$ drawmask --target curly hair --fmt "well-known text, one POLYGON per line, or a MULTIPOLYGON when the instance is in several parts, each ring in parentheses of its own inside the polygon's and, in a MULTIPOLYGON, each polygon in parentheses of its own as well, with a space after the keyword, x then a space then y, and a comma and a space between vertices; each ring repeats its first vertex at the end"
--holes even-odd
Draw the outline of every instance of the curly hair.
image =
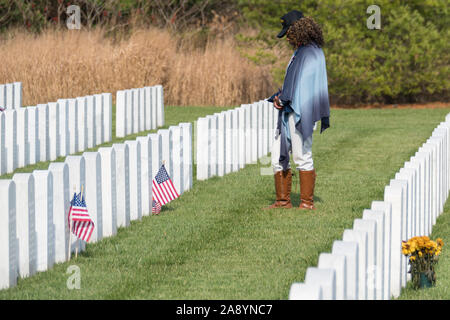
POLYGON ((292 24, 289 28, 287 32, 287 39, 292 46, 296 48, 301 45, 305 45, 314 44, 321 48, 324 44, 323 34, 321 27, 310 17, 303 17, 292 24))

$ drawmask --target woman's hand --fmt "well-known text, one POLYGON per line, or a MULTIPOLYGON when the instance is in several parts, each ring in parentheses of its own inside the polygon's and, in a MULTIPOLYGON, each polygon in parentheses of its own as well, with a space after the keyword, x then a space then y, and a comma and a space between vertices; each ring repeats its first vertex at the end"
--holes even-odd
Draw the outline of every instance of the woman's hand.
POLYGON ((275 108, 279 110, 282 110, 283 106, 282 107, 281 103, 279 99, 279 96, 277 96, 274 98, 274 102, 273 103, 275 108))

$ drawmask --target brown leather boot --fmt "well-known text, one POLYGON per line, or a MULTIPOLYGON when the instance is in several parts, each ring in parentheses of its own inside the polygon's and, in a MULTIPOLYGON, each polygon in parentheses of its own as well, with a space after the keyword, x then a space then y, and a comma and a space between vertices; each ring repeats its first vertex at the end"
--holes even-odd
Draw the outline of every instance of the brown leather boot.
POLYGON ((292 208, 291 199, 290 199, 292 180, 292 174, 291 169, 284 171, 279 171, 274 174, 275 185, 276 197, 276 202, 271 205, 262 209, 285 208, 292 208))
POLYGON ((313 201, 314 194, 315 182, 316 174, 315 169, 309 171, 305 171, 299 170, 300 186, 300 198, 301 202, 299 206, 300 209, 308 209, 313 210, 315 209, 314 204, 314 199, 313 201))

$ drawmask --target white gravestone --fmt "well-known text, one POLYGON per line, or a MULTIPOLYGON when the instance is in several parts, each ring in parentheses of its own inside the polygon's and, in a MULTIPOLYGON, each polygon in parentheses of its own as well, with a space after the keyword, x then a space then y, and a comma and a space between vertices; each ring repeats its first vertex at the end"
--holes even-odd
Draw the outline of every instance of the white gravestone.
POLYGON ((22 83, 20 82, 15 82, 14 84, 13 82, 14 100, 14 108, 17 109, 21 108, 22 104, 22 83))
POLYGON ((164 110, 164 94, 162 85, 157 85, 156 88, 157 96, 156 94, 157 104, 157 126, 160 127, 164 126, 165 121, 164 110))
POLYGON ((18 275, 23 278, 33 275, 36 271, 37 267, 37 244, 35 224, 35 184, 33 175, 30 173, 15 173, 13 179, 16 185, 16 234, 19 242, 18 263, 18 275))
POLYGON ((150 87, 151 91, 151 113, 152 129, 156 129, 158 127, 157 122, 157 102, 156 91, 156 87, 152 86, 154 87, 150 87))
POLYGON ((103 237, 109 237, 115 235, 117 232, 117 205, 116 182, 116 163, 115 150, 111 147, 103 147, 98 149, 101 158, 102 180, 102 217, 103 237))
POLYGON ((145 130, 149 130, 153 129, 152 126, 152 119, 151 100, 151 88, 149 87, 145 87, 143 88, 144 94, 144 102, 145 126, 145 130))
POLYGON ((268 153, 268 147, 269 127, 269 110, 268 105, 266 101, 261 101, 262 109, 262 156, 266 156, 268 153))
POLYGON ((378 211, 365 209, 363 212, 363 220, 371 221, 375 222, 376 226, 376 231, 375 240, 376 244, 375 261, 375 280, 374 278, 375 298, 377 300, 382 300, 385 298, 383 297, 384 291, 383 289, 384 285, 384 264, 385 232, 385 217, 383 211, 378 211))
POLYGON ((59 122, 60 128, 59 126, 60 144, 60 152, 59 156, 65 156, 70 154, 70 143, 69 120, 69 107, 68 100, 64 99, 59 99, 57 103, 58 103, 59 107, 59 115, 60 119, 59 122))
POLYGON ((392 206, 390 203, 382 201, 372 201, 371 210, 383 213, 384 219, 384 236, 383 259, 383 281, 383 300, 389 300, 391 296, 390 291, 391 291, 390 287, 391 271, 390 267, 391 265, 391 230, 392 232, 391 217, 392 206))
POLYGON ((181 127, 183 138, 183 148, 182 146, 183 152, 183 192, 188 190, 192 187, 193 181, 193 165, 192 160, 193 162, 192 155, 193 157, 192 150, 192 123, 180 123, 179 126, 181 127))
POLYGON ((68 117, 69 139, 69 154, 73 154, 79 151, 78 148, 78 136, 77 132, 78 124, 78 113, 77 100, 75 99, 68 99, 68 112, 69 110, 68 117))
POLYGON ((80 152, 86 150, 88 145, 87 123, 87 102, 85 97, 78 97, 77 99, 78 111, 78 127, 77 132, 78 136, 79 150, 80 152))
POLYGON ((222 112, 220 113, 214 113, 217 117, 217 171, 217 175, 222 177, 225 173, 225 114, 226 113, 222 112))
POLYGON ((103 232, 102 227, 102 193, 101 160, 99 152, 84 152, 83 156, 85 160, 86 170, 85 200, 89 215, 94 223, 94 229, 90 238, 90 242, 94 243, 102 239, 103 232))
POLYGON ((238 115, 238 156, 238 164, 239 169, 243 169, 245 167, 246 159, 246 149, 245 128, 245 124, 246 118, 245 120, 246 113, 244 108, 242 107, 241 107, 237 109, 238 115))
POLYGON ((416 189, 417 179, 416 174, 416 170, 410 168, 406 168, 406 161, 403 169, 402 167, 399 172, 396 173, 395 178, 401 180, 406 180, 408 184, 408 190, 406 208, 406 220, 404 224, 405 230, 404 228, 403 238, 407 240, 413 236, 413 223, 415 220, 416 189))
POLYGON ((56 160, 60 153, 60 143, 59 126, 60 128, 59 119, 60 121, 59 114, 59 107, 58 103, 48 103, 49 115, 49 156, 49 160, 52 161, 56 160))
POLYGON ((95 96, 94 94, 95 102, 95 123, 96 127, 95 128, 96 140, 96 144, 99 145, 103 143, 104 141, 104 131, 103 126, 104 128, 103 111, 103 96, 100 94, 96 94, 95 96))
POLYGON ((0 175, 2 175, 6 173, 6 149, 5 145, 6 141, 5 140, 5 116, 3 112, 0 112, 0 175))
POLYGON ((417 166, 419 169, 419 179, 418 192, 417 196, 418 202, 416 208, 416 224, 415 228, 418 236, 424 235, 424 224, 423 224, 426 202, 425 196, 426 190, 426 170, 427 170, 425 157, 420 157, 414 156, 410 158, 411 166, 417 166))
MULTIPOLYGON (((439 177, 442 173, 438 171, 439 164, 440 148, 440 143, 436 143, 428 141, 423 146, 419 148, 419 152, 427 152, 431 155, 430 164, 430 210, 427 221, 428 225, 428 231, 430 234, 436 216, 437 216, 440 209, 439 196, 440 194, 439 177)), ((437 142, 436 140, 433 141, 437 142)))
POLYGON ((10 84, 6 84, 6 109, 10 110, 13 109, 14 109, 14 83, 8 83, 10 84))
POLYGON ((336 300, 336 277, 334 269, 322 269, 313 267, 309 267, 306 271, 305 282, 307 284, 315 284, 317 283, 321 285, 323 296, 323 300, 336 300))
POLYGON ((370 220, 354 219, 354 230, 361 230, 367 232, 367 259, 366 274, 367 300, 375 300, 376 294, 375 295, 376 281, 376 257, 377 259, 376 250, 377 245, 376 240, 376 222, 370 220))
POLYGON ((69 237, 68 215, 69 213, 71 199, 69 180, 69 168, 67 164, 63 162, 54 162, 49 165, 48 170, 52 173, 53 179, 53 194, 52 198, 53 204, 53 221, 55 228, 55 263, 65 262, 68 258, 67 252, 69 237))
POLYGON ((415 200, 415 212, 414 221, 412 221, 413 225, 413 236, 421 236, 420 227, 420 219, 424 200, 422 197, 422 191, 424 180, 424 172, 423 172, 425 168, 423 167, 424 163, 415 157, 411 157, 409 161, 405 162, 405 168, 409 168, 415 170, 416 174, 415 200))
POLYGON ((422 235, 429 235, 428 218, 431 207, 430 201, 431 185, 431 163, 432 159, 431 154, 423 151, 421 152, 416 152, 415 157, 424 161, 424 185, 423 196, 424 202, 423 211, 421 217, 422 231, 422 235))
POLYGON ((359 287, 358 281, 359 277, 359 262, 358 247, 358 243, 353 241, 342 241, 338 240, 333 242, 332 250, 332 254, 337 255, 342 255, 346 257, 346 277, 345 292, 345 296, 347 300, 357 300, 359 287))
POLYGON ((112 144, 115 152, 116 164, 116 174, 117 208, 117 227, 125 227, 129 226, 130 222, 130 179, 129 174, 130 170, 129 159, 129 148, 127 144, 121 143, 123 144, 112 144))
POLYGON ((209 166, 208 171, 209 169, 209 177, 216 176, 218 171, 218 162, 217 164, 218 156, 218 151, 217 147, 218 143, 218 137, 217 133, 218 125, 218 118, 214 115, 205 117, 209 120, 208 144, 209 153, 208 157, 209 161, 208 162, 209 166))
POLYGON ((151 152, 152 158, 151 156, 152 170, 152 179, 155 177, 162 164, 162 138, 160 134, 155 133, 147 135, 151 141, 151 152))
POLYGON ((196 135, 196 151, 197 173, 197 180, 205 180, 209 178, 209 151, 208 144, 209 136, 208 138, 209 128, 209 120, 206 118, 198 118, 196 126, 197 130, 196 135))
POLYGON ((45 271, 51 268, 55 261, 55 237, 53 219, 53 203, 52 199, 53 193, 53 176, 51 172, 47 170, 34 170, 33 173, 35 184, 35 222, 37 237, 37 271, 45 271))
POLYGON ((182 128, 179 126, 170 126, 169 131, 171 132, 171 136, 172 142, 171 141, 172 149, 172 169, 173 175, 171 178, 177 192, 180 195, 184 192, 183 187, 184 182, 183 181, 184 172, 183 171, 183 141, 182 128))
POLYGON ((230 173, 233 169, 233 135, 233 119, 234 113, 233 115, 232 110, 229 110, 225 112, 225 174, 226 174, 230 173))
POLYGON ((433 171, 432 176, 434 180, 434 188, 437 192, 434 194, 432 194, 435 205, 431 218, 431 227, 436 223, 436 219, 439 214, 443 209, 443 204, 444 204, 442 200, 444 195, 442 191, 443 191, 444 187, 443 183, 444 179, 443 178, 445 174, 442 164, 443 161, 442 156, 443 154, 444 136, 437 136, 433 132, 433 136, 429 138, 424 146, 425 147, 429 145, 435 147, 436 157, 434 161, 434 167, 433 171))
POLYGON ((252 118, 251 117, 251 105, 247 104, 246 103, 243 107, 245 115, 244 129, 245 131, 244 135, 245 137, 245 164, 249 164, 252 163, 251 150, 251 143, 252 145, 251 136, 252 136, 251 123, 252 118))
POLYGON ((428 187, 427 190, 428 208, 425 215, 424 219, 425 227, 425 234, 428 235, 431 233, 432 224, 431 226, 431 219, 434 211, 436 207, 436 203, 434 197, 437 192, 435 184, 435 177, 434 172, 436 165, 436 150, 435 146, 431 146, 427 143, 420 147, 417 153, 421 154, 425 154, 428 158, 427 162, 428 166, 428 176, 427 183, 428 187))
POLYGON ((128 145, 129 151, 129 169, 130 209, 130 221, 139 220, 142 218, 142 212, 141 179, 141 152, 140 143, 136 140, 129 140, 124 143, 128 145))
POLYGON ((443 210, 447 193, 446 190, 446 177, 449 176, 444 164, 445 162, 445 151, 444 149, 447 145, 446 138, 447 140, 447 132, 443 129, 435 129, 432 136, 427 140, 427 144, 433 144, 437 147, 436 169, 434 170, 435 184, 437 192, 435 196, 437 204, 432 219, 432 225, 434 225, 437 218, 443 210))
POLYGON ((257 105, 257 111, 258 115, 257 116, 257 128, 258 149, 257 154, 259 160, 264 154, 263 143, 264 145, 264 136, 263 121, 264 113, 263 115, 263 110, 264 110, 262 101, 258 101, 256 105, 257 105))
POLYGON ((450 157, 449 153, 450 149, 450 123, 443 122, 434 130, 432 138, 436 137, 435 136, 443 138, 442 152, 442 156, 441 163, 443 172, 442 179, 443 186, 442 195, 442 208, 440 214, 443 210, 443 206, 447 198, 449 190, 449 163, 450 157))
POLYGON ((152 193, 152 168, 151 139, 147 136, 146 136, 136 138, 140 145, 141 157, 140 163, 141 161, 141 201, 142 215, 146 216, 150 214, 152 209, 151 199, 152 193))
POLYGON ((123 90, 124 91, 117 91, 116 96, 116 137, 124 137, 126 136, 128 131, 127 126, 127 91, 123 90))
POLYGON ((232 117, 232 154, 233 152, 232 159, 232 171, 234 172, 239 170, 239 114, 237 109, 233 109, 232 112, 233 116, 232 117))
POLYGON ((112 139, 112 94, 110 93, 104 93, 102 94, 103 98, 103 131, 103 141, 101 142, 110 142, 112 139))
POLYGON ((28 130, 29 152, 29 164, 34 164, 38 162, 40 157, 39 152, 39 135, 38 131, 39 127, 39 115, 38 111, 36 107, 27 107, 28 111, 28 130))
MULTIPOLYGON (((81 187, 85 188, 86 182, 86 167, 85 160, 83 156, 71 156, 73 155, 65 157, 65 162, 68 166, 69 170, 69 187, 70 201, 72 201, 75 193, 78 194, 81 192, 81 187)), ((85 249, 85 244, 82 240, 77 240, 76 236, 72 233, 72 240, 70 244, 69 243, 71 252, 74 252, 77 247, 81 251, 85 249)), ((85 194, 84 189, 83 192, 85 194)))
POLYGON ((139 89, 135 89, 135 88, 131 90, 133 97, 133 108, 132 106, 133 112, 133 132, 131 133, 138 133, 140 128, 139 127, 140 123, 139 114, 140 116, 139 108, 140 102, 139 89))
POLYGON ((6 85, 0 85, 0 107, 5 109, 6 107, 6 85))
POLYGON ((343 241, 358 243, 358 294, 357 300, 367 300, 366 272, 367 268, 367 232, 359 230, 355 230, 345 229, 343 235, 343 241))
POLYGON ((328 253, 322 253, 319 255, 318 268, 321 269, 334 269, 336 277, 336 300, 346 300, 346 285, 347 281, 346 277, 347 277, 346 259, 345 255, 340 255, 328 253))
POLYGON ((141 132, 146 130, 145 127, 146 116, 145 109, 145 92, 144 88, 140 88, 139 90, 138 88, 139 100, 139 132, 141 132))
POLYGON ((268 134, 269 134, 268 139, 268 143, 269 147, 268 148, 268 152, 270 153, 272 149, 272 146, 274 138, 274 128, 275 130, 274 123, 274 118, 275 114, 274 110, 276 110, 273 105, 273 103, 267 102, 268 103, 269 113, 269 120, 268 118, 269 123, 268 134))
MULTIPOLYGON (((401 239, 399 249, 400 253, 401 253, 401 241, 407 241, 406 234, 406 220, 408 196, 408 181, 404 180, 391 179, 390 186, 403 188, 402 189, 401 217, 400 231, 401 239)), ((406 286, 407 279, 407 275, 408 261, 407 257, 402 254, 400 254, 401 271, 401 283, 402 287, 406 286)))
POLYGON ((131 135, 134 131, 134 126, 133 128, 134 120, 134 114, 133 110, 134 100, 134 96, 132 90, 126 90, 125 98, 126 100, 126 119, 125 117, 126 123, 126 135, 131 135))
POLYGON ((401 248, 401 230, 402 206, 404 194, 403 193, 403 188, 399 186, 385 186, 384 201, 390 203, 392 207, 391 212, 391 238, 390 243, 391 247, 390 268, 390 296, 398 297, 401 289, 401 276, 402 270, 401 261, 402 257, 401 248))
POLYGON ((17 277, 18 243, 16 233, 16 188, 13 180, 0 179, 0 202, 2 205, 2 210, 0 210, 0 290, 5 288, 14 287, 17 283, 17 277))
MULTIPOLYGON (((86 97, 86 113, 87 141, 87 146, 88 148, 92 148, 97 145, 96 144, 96 135, 95 110, 96 112, 95 105, 95 97, 91 95, 86 97)), ((119 110, 119 107, 116 109, 119 110)), ((119 116, 119 113, 116 115, 119 116)))
POLYGON ((50 158, 50 153, 49 130, 49 113, 48 104, 38 104, 37 108, 39 115, 39 123, 38 136, 40 149, 39 154, 40 152, 40 161, 48 161, 50 158))
POLYGON ((17 145, 17 113, 15 109, 8 109, 3 112, 5 116, 5 138, 6 160, 6 169, 7 173, 12 173, 17 167, 18 162, 17 145))
POLYGON ((172 144, 171 131, 167 129, 162 129, 157 132, 161 135, 162 143, 162 160, 164 164, 165 162, 165 167, 171 179, 173 177, 173 173, 172 154, 173 149, 172 144))
POLYGON ((402 169, 407 170, 413 173, 413 179, 412 194, 412 198, 411 207, 412 215, 409 220, 411 225, 411 237, 418 236, 417 224, 420 206, 420 197, 419 193, 420 191, 420 163, 416 162, 406 161, 402 169))
POLYGON ((29 154, 28 131, 28 108, 20 108, 16 109, 17 113, 17 137, 18 159, 18 168, 21 168, 27 166, 29 162, 29 154))
POLYGON ((251 110, 251 132, 252 130, 251 139, 251 156, 252 162, 250 163, 257 163, 258 159, 258 133, 259 135, 258 128, 258 106, 255 102, 250 106, 251 110))
POLYGON ((319 284, 293 283, 291 286, 289 294, 289 300, 323 300, 323 296, 321 287, 319 284))

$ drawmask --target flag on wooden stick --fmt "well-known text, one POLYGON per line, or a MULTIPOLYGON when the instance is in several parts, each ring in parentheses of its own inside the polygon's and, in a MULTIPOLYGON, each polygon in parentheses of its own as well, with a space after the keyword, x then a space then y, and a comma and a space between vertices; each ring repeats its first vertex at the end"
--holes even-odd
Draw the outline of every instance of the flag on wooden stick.
POLYGON ((155 177, 152 181, 152 191, 153 197, 161 206, 166 204, 171 201, 179 197, 179 195, 166 170, 164 164, 163 164, 159 170, 155 177))
POLYGON ((68 219, 69 225, 71 230, 78 238, 88 242, 90 239, 95 226, 93 221, 89 216, 85 200, 81 192, 78 194, 74 193, 74 195, 69 212, 68 219))
POLYGON ((152 201, 152 214, 159 214, 161 210, 161 204, 153 198, 152 201))

